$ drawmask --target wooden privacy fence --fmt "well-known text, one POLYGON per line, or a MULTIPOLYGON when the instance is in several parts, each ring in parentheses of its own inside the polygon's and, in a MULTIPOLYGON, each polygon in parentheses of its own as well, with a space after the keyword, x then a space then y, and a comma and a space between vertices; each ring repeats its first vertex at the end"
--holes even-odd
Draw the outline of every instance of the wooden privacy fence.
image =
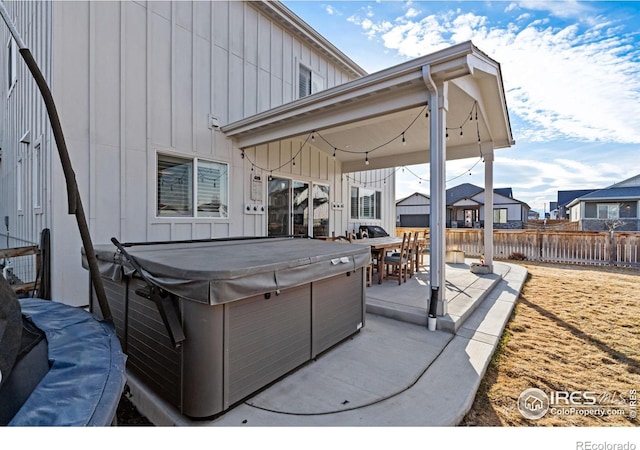
MULTIPOLYGON (((494 230, 494 259, 523 259, 546 262, 640 267, 640 232, 592 232, 537 230, 494 230)), ((446 229, 446 250, 462 250, 466 256, 479 257, 484 253, 484 229, 446 229)), ((396 234, 401 235, 405 231, 423 231, 424 229, 397 228, 396 234)))

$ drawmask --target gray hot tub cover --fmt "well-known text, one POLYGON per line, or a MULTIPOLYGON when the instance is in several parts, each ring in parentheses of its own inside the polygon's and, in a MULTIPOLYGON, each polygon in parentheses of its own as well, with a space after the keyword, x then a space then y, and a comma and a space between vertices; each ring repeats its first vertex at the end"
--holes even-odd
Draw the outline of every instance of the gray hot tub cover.
MULTIPOLYGON (((370 246, 296 238, 265 238, 253 239, 176 243, 130 246, 125 250, 142 268, 144 276, 158 286, 182 298, 211 305, 225 303, 256 295, 268 293, 354 271, 370 263, 370 246)), ((135 271, 113 245, 98 245, 95 249, 102 275, 115 281, 121 281, 123 275, 130 275, 135 271)))

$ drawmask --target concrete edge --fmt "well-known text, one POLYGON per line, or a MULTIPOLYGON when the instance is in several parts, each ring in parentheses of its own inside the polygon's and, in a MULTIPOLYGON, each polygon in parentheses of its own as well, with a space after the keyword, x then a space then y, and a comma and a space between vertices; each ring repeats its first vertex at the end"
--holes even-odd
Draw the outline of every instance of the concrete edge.
MULTIPOLYGON (((501 264, 509 265, 510 269, 499 284, 487 298, 495 297, 496 301, 509 303, 508 314, 503 314, 496 317, 491 315, 491 308, 486 312, 486 316, 492 320, 498 320, 500 324, 500 333, 494 334, 489 334, 481 332, 476 328, 462 327, 452 341, 461 340, 474 341, 489 346, 490 351, 476 379, 472 384, 473 388, 465 391, 468 393, 462 403, 462 407, 455 416, 451 419, 450 426, 458 426, 473 405, 477 392, 491 362, 500 341, 504 333, 505 328, 512 315, 520 295, 528 274, 527 270, 523 267, 513 264, 501 262, 501 264), (510 293, 506 287, 512 288, 510 293)), ((480 309, 473 313, 479 315, 485 313, 480 309)))

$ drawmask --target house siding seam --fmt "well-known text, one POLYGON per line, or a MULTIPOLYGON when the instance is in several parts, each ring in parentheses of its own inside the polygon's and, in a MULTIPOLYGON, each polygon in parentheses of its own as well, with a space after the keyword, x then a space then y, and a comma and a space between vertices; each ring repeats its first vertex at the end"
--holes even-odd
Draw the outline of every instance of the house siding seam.
MULTIPOLYGON (((94 243, 104 243, 114 236, 123 241, 171 240, 266 234, 266 215, 243 215, 243 205, 251 199, 252 165, 220 130, 209 128, 209 115, 216 116, 221 125, 295 100, 296 64, 303 63, 320 74, 327 89, 356 78, 357 64, 349 72, 340 54, 327 54, 326 42, 312 46, 313 35, 302 35, 292 26, 252 2, 115 2, 12 1, 6 5, 50 84, 62 123, 94 243), (155 179, 156 152, 178 156, 202 158, 229 164, 229 218, 156 218, 155 179)), ((67 215, 66 187, 51 135, 50 126, 40 95, 23 65, 18 66, 18 82, 2 109, 3 129, 0 135, 3 157, 0 166, 0 215, 10 217, 11 235, 37 243, 42 227, 52 229, 53 296, 58 298, 82 299, 87 297, 87 275, 80 265, 80 239, 72 216, 67 215), (42 147, 46 201, 37 215, 26 202, 21 214, 16 213, 16 168, 18 156, 24 159, 23 169, 31 166, 29 147, 17 142, 28 129, 42 147)), ((347 204, 348 191, 340 177, 341 165, 315 149, 303 150, 300 165, 279 168, 278 175, 330 185, 331 200, 347 204)), ((299 144, 290 140, 247 151, 252 160, 263 168, 279 167, 299 144)), ((342 232, 348 224, 348 210, 331 209, 330 227, 342 232)), ((385 204, 394 205, 392 179, 385 189, 385 204)), ((24 173, 23 199, 31 198, 29 173, 24 173)), ((6 56, 7 29, 3 29, 2 61, 6 56)), ((0 76, 6 87, 6 70, 0 76)), ((266 188, 261 203, 266 204, 266 188)))

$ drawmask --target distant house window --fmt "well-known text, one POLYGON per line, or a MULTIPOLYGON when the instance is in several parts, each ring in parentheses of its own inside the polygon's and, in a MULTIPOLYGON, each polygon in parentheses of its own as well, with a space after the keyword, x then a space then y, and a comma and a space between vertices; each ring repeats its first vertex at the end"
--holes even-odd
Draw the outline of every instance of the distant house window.
POLYGON ((8 83, 7 90, 9 92, 13 86, 16 81, 17 77, 17 46, 14 40, 10 38, 7 45, 8 50, 7 55, 8 55, 7 62, 7 79, 8 83))
POLYGON ((612 204, 597 204, 597 219, 619 219, 619 204, 616 203, 612 204))
POLYGON ((370 189, 355 187, 351 187, 351 219, 362 220, 369 220, 373 219, 377 220, 381 220, 381 193, 382 192, 370 189))
POLYGON ((203 160, 198 158, 190 159, 158 154, 157 171, 157 216, 162 217, 200 217, 223 218, 228 217, 228 168, 227 164, 203 160))
POLYGON ((319 91, 324 89, 324 79, 310 69, 303 65, 299 65, 299 73, 298 94, 298 98, 302 98, 315 93, 319 91))
POLYGON ((509 211, 505 208, 502 208, 498 209, 494 209, 493 212, 493 222, 496 223, 507 223, 508 216, 507 212, 509 211))

